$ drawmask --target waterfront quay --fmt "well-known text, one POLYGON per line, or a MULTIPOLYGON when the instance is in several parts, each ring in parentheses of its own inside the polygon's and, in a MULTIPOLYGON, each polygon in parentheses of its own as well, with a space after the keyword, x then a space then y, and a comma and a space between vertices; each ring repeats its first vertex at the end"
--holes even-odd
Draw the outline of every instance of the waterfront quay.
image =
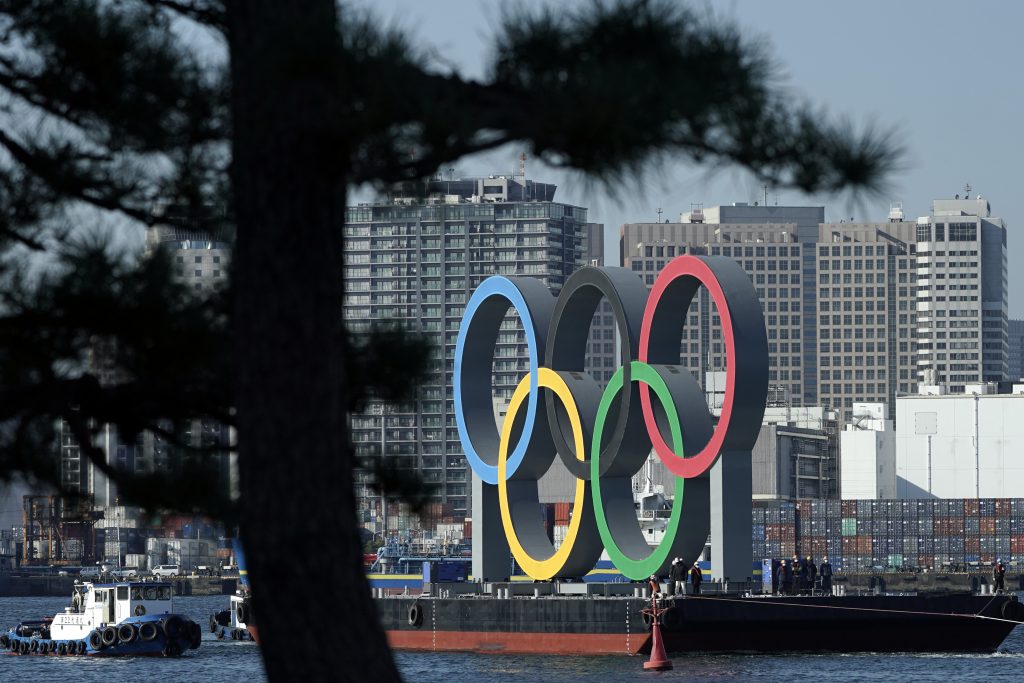
MULTIPOLYGON (((77 577, 56 575, 11 572, 0 574, 0 597, 30 597, 69 596, 77 577)), ((173 588, 175 596, 206 596, 234 594, 238 587, 238 577, 213 577, 189 576, 173 578, 166 580, 173 588)))

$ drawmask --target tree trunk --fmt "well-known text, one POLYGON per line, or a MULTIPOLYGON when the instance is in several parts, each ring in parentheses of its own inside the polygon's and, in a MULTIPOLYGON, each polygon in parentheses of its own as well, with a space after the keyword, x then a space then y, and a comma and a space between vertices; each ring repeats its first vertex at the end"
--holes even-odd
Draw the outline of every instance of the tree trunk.
POLYGON ((228 3, 234 137, 232 179, 238 231, 235 257, 239 459, 242 506, 242 530, 266 670, 270 680, 395 680, 399 678, 373 605, 364 572, 354 507, 351 454, 348 447, 343 392, 346 378, 341 356, 345 174, 348 152, 339 111, 347 80, 341 66, 338 18, 333 0, 282 2, 275 0, 239 0, 228 3))

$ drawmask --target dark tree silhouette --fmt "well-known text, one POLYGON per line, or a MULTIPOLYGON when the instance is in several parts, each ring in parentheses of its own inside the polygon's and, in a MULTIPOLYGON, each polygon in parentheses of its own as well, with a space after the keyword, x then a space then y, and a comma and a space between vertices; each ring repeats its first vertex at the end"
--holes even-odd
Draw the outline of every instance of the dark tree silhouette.
POLYGON ((354 509, 346 413, 373 392, 388 399, 401 399, 426 362, 422 345, 391 329, 359 344, 344 333, 341 231, 349 186, 417 181, 456 159, 518 140, 547 162, 605 181, 631 178, 654 161, 677 158, 708 166, 737 165, 771 185, 812 191, 875 190, 893 168, 898 154, 889 136, 831 124, 817 111, 796 106, 771 86, 775 73, 763 51, 728 24, 665 1, 623 0, 509 16, 496 35, 488 76, 475 82, 438 66, 401 36, 328 0, 122 0, 0 0, 0 412, 0 461, 6 471, 23 471, 59 485, 51 458, 54 419, 68 420, 80 442, 88 443, 91 426, 106 420, 130 434, 161 429, 161 420, 210 416, 237 427, 242 499, 237 510, 212 500, 193 472, 183 477, 129 477, 102 462, 102 453, 86 448, 86 455, 114 479, 124 496, 151 506, 206 510, 239 519, 248 554, 268 676, 274 680, 392 680, 398 677, 368 594, 354 509), (201 231, 235 240, 231 288, 210 297, 194 297, 175 284, 165 258, 130 261, 103 245, 74 239, 83 226, 147 225, 166 220, 167 211, 201 231), (110 340, 117 381, 101 383, 87 359, 98 340, 110 340), (227 65, 196 50, 197 32, 209 43, 227 50, 227 65), (25 253, 56 259, 44 276, 25 253), (294 638, 297 628, 317 631, 314 638, 294 638))

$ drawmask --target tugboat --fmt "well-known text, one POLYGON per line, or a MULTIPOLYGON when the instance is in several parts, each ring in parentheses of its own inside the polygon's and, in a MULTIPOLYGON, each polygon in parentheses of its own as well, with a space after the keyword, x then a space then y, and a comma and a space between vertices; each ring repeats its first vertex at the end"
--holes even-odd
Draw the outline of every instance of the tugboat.
POLYGON ((221 611, 211 616, 209 624, 211 633, 215 634, 219 639, 229 638, 233 640, 258 642, 258 635, 253 615, 252 599, 244 553, 239 539, 235 539, 233 543, 233 551, 239 574, 239 589, 230 598, 229 609, 221 611))
POLYGON ((15 654, 27 655, 102 656, 180 656, 185 650, 199 648, 202 628, 196 622, 172 611, 172 586, 168 583, 121 582, 107 584, 75 583, 70 605, 53 617, 40 620, 24 621, 0 636, 0 646, 15 654))
POLYGON ((210 631, 215 634, 217 638, 245 641, 257 641, 256 625, 252 623, 252 612, 251 597, 246 590, 239 590, 236 594, 231 596, 229 609, 220 612, 210 617, 210 631))

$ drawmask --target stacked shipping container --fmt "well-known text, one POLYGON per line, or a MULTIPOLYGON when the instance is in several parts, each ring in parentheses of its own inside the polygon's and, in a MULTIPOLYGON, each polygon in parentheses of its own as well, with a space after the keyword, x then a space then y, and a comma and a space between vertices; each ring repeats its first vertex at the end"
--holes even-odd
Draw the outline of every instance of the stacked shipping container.
POLYGON ((811 555, 817 562, 827 555, 838 570, 861 571, 877 568, 952 569, 972 563, 990 563, 998 558, 1007 563, 1024 563, 1024 499, 947 499, 942 500, 802 500, 795 503, 755 503, 752 518, 752 538, 755 558, 787 558, 796 553, 802 556, 811 555))

